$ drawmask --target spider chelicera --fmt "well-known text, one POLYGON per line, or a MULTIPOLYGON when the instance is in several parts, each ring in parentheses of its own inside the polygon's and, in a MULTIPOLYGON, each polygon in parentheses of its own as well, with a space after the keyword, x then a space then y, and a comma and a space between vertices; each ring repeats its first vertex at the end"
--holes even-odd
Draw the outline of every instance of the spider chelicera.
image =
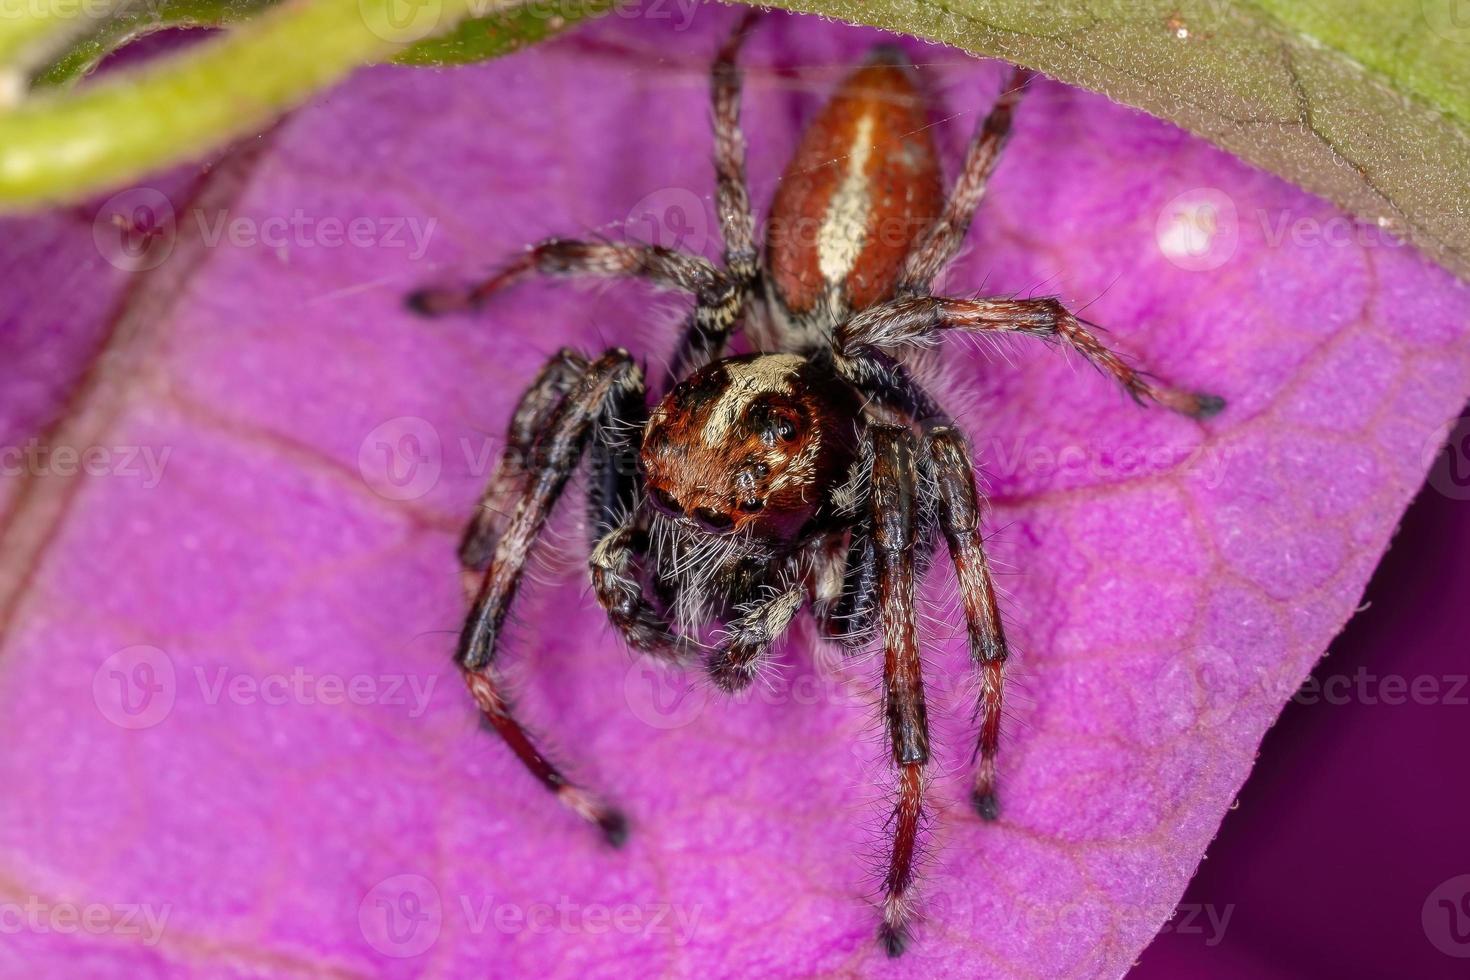
POLYGON ((565 349, 553 356, 523 396, 509 424, 506 450, 461 544, 459 556, 475 597, 456 652, 470 691, 488 721, 532 774, 616 845, 627 835, 626 818, 550 763, 514 715, 495 665, 499 635, 533 544, 584 453, 590 459, 591 584, 613 625, 634 649, 681 663, 701 660, 715 686, 732 693, 751 684, 773 644, 808 604, 824 635, 852 650, 880 637, 883 654, 883 714, 898 776, 878 935, 889 955, 901 954, 907 939, 930 747, 914 600, 915 580, 942 538, 954 563, 980 692, 972 806, 987 821, 997 817, 996 762, 1007 646, 982 539, 980 498, 966 440, 901 356, 947 331, 1027 334, 1064 341, 1134 396, 1201 419, 1222 410, 1221 398, 1156 385, 1101 343, 1084 322, 1053 298, 948 298, 931 295, 930 284, 959 248, 996 164, 1031 73, 1019 67, 972 139, 957 181, 946 198, 925 102, 902 52, 881 45, 852 73, 807 129, 775 195, 760 255, 746 183, 736 52, 753 23, 753 14, 723 44, 712 70, 717 211, 725 248, 723 269, 700 256, 651 245, 551 239, 535 245, 495 275, 470 289, 425 289, 409 297, 410 307, 427 316, 469 310, 525 274, 643 278, 696 299, 660 398, 650 411, 643 369, 626 350, 611 349, 593 359, 565 349), (737 329, 755 353, 724 356, 737 329), (518 498, 508 519, 494 505, 507 493, 518 498))

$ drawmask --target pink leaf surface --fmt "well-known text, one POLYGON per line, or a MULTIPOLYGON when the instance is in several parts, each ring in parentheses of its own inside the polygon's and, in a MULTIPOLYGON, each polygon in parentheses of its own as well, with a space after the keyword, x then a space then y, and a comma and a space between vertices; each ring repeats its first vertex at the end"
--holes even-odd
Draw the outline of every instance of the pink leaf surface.
MULTIPOLYGON (((1050 82, 1036 85, 948 290, 1061 294, 1164 379, 1226 395, 1228 410, 1206 424, 1136 407, 1078 360, 1031 341, 984 349, 952 342, 941 357, 994 496, 990 538, 1019 652, 1002 761, 1002 820, 985 826, 965 807, 973 692, 948 570, 937 567, 926 587, 931 708, 940 747, 920 927, 911 953, 889 964, 873 942, 872 882, 888 788, 871 657, 836 664, 804 628, 781 650, 781 683, 736 703, 628 658, 586 592, 574 505, 521 604, 505 652, 523 713, 579 775, 627 808, 634 833, 624 852, 611 852, 551 800, 479 724, 449 658, 464 609, 453 551, 519 389, 557 346, 626 345, 658 367, 672 343, 682 302, 630 285, 525 285, 481 317, 425 324, 400 308, 411 287, 472 274, 545 234, 650 236, 715 254, 705 66, 731 15, 705 11, 693 24, 609 19, 510 59, 450 72, 365 71, 193 186, 176 178, 156 183, 176 214, 171 253, 151 273, 120 273, 90 208, 6 223, 5 442, 105 448, 92 474, 68 475, 61 460, 6 455, 0 703, 11 722, 0 764, 0 882, 6 974, 683 975, 1119 975, 1135 959, 1183 891, 1280 707, 1349 616, 1467 387, 1467 289, 1411 251, 1157 120, 1050 82)), ((878 34, 809 19, 769 17, 749 44, 746 117, 755 201, 767 202, 804 121, 878 34)), ((906 41, 938 100, 939 136, 951 174, 969 130, 1000 88, 1002 67, 906 41)))

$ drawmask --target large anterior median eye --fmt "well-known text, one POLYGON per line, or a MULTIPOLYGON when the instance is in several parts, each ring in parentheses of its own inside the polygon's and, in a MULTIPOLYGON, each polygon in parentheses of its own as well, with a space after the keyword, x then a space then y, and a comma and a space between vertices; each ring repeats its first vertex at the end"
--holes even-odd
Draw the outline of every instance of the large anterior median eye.
POLYGON ((727 530, 733 526, 734 520, 727 514, 708 508, 701 507, 694 510, 692 515, 697 523, 707 531, 720 532, 727 530))
POLYGON ((658 508, 671 516, 678 516, 683 513, 683 509, 679 501, 674 496, 659 488, 653 486, 650 490, 650 495, 654 503, 658 508))

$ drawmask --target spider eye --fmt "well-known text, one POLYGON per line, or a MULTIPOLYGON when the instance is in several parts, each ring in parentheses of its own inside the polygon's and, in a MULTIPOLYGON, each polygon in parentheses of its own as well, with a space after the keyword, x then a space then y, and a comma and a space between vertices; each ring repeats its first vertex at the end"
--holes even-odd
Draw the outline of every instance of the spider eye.
POLYGON ((752 499, 741 502, 738 509, 743 513, 749 514, 759 512, 764 509, 765 505, 763 501, 756 499, 752 499))
POLYGON ((757 461, 745 467, 737 474, 736 481, 739 488, 751 492, 756 486, 758 482, 769 475, 771 469, 766 464, 757 461))
POLYGON ((659 488, 651 488, 650 494, 656 506, 672 516, 682 515, 683 509, 676 497, 659 488))
POLYGON ((700 526, 709 531, 717 532, 726 530, 733 526, 734 521, 729 515, 707 508, 696 508, 693 512, 693 516, 700 526))

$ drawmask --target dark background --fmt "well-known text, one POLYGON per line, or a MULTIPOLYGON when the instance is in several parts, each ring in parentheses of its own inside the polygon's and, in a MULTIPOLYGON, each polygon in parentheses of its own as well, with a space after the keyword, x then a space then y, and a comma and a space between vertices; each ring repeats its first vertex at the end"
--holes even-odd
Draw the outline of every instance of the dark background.
MULTIPOLYGON (((1460 934, 1470 933, 1470 903, 1463 883, 1437 895, 1427 929, 1422 912, 1431 893, 1448 880, 1470 872, 1470 683, 1460 688, 1455 703, 1444 703, 1459 677, 1470 675, 1466 636, 1470 607, 1470 481, 1463 470, 1450 476, 1442 455, 1430 482, 1415 500, 1363 599, 1370 606, 1355 616, 1312 673, 1320 684, 1335 674, 1348 676, 1347 703, 1330 703, 1308 685, 1288 705, 1261 747, 1259 760, 1184 897, 1174 923, 1145 951, 1129 980, 1161 980, 1178 977, 1470 977, 1470 958, 1451 957, 1434 946, 1428 933, 1470 957, 1470 940, 1455 947, 1439 897, 1464 902, 1460 934), (1434 678, 1441 694, 1436 704, 1383 704, 1380 682, 1358 683, 1359 669, 1373 677, 1434 678), (1185 913, 1213 904, 1217 921, 1230 908, 1224 930, 1213 930, 1202 911, 1186 926, 1185 913)), ((1453 442, 1460 467, 1467 466, 1470 426, 1462 425, 1453 442)))

